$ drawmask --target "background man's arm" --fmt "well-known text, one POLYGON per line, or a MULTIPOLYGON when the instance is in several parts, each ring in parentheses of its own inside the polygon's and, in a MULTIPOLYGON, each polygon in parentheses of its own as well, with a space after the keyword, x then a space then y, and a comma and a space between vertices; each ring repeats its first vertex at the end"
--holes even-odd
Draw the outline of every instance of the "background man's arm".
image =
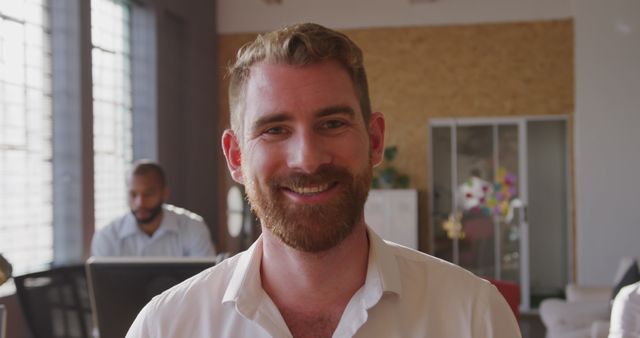
POLYGON ((91 250, 91 256, 116 256, 117 253, 115 248, 117 244, 115 239, 106 231, 108 229, 102 229, 102 230, 95 232, 92 239, 91 250))

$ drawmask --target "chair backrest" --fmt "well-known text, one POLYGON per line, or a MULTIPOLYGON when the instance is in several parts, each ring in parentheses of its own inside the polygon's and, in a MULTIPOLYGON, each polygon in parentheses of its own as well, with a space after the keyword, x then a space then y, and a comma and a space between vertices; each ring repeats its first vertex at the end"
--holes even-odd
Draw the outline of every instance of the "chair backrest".
POLYGON ((519 318, 520 294, 520 289, 519 284, 509 281, 497 280, 487 279, 495 286, 505 299, 514 314, 517 321, 519 318))
POLYGON ((58 267, 48 270, 14 277, 18 299, 28 326, 35 338, 90 338, 92 329, 91 310, 85 273, 84 265, 75 265, 71 266, 58 267))

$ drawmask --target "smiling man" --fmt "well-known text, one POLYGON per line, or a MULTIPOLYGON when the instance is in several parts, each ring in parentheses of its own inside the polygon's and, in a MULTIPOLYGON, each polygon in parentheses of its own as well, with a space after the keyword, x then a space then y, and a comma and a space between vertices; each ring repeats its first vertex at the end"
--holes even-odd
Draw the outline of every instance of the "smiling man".
POLYGON ((343 34, 315 24, 299 24, 265 34, 243 48, 230 71, 230 90, 231 129, 223 133, 222 146, 230 173, 235 181, 244 185, 251 206, 260 220, 263 231, 261 236, 249 249, 190 279, 155 298, 139 314, 126 337, 391 337, 512 338, 521 336, 513 314, 502 297, 491 284, 456 266, 419 252, 384 241, 366 225, 363 212, 372 177, 372 168, 382 161, 385 121, 381 113, 371 111, 361 50, 343 34))
POLYGON ((187 256, 202 257, 215 255, 208 228, 200 216, 187 210, 165 203, 169 193, 164 172, 159 164, 146 160, 140 160, 134 164, 127 180, 129 192, 129 200, 130 212, 114 220, 110 224, 96 232, 92 240, 92 256, 187 256))

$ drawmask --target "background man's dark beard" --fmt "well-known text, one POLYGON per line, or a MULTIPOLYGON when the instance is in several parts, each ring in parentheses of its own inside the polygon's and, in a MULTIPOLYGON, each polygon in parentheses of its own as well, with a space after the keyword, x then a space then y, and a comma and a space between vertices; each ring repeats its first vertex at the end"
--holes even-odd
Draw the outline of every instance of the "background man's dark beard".
POLYGON ((350 234, 361 219, 362 214, 371 182, 371 167, 366 167, 364 171, 353 177, 346 169, 330 166, 323 166, 315 174, 309 175, 298 174, 287 177, 273 179, 267 192, 261 191, 254 181, 248 182, 247 187, 247 194, 252 208, 265 227, 289 246, 305 252, 320 252, 334 247, 340 243, 350 234), (301 185, 315 183, 334 182, 338 182, 339 194, 329 203, 318 205, 296 205, 286 199, 279 190, 285 183, 295 182, 301 185))
POLYGON ((155 220, 157 216, 161 213, 163 205, 163 203, 159 203, 158 206, 154 207, 154 208, 149 210, 150 213, 148 217, 144 218, 140 218, 136 215, 135 210, 131 210, 138 224, 146 224, 150 223, 154 220, 155 220))

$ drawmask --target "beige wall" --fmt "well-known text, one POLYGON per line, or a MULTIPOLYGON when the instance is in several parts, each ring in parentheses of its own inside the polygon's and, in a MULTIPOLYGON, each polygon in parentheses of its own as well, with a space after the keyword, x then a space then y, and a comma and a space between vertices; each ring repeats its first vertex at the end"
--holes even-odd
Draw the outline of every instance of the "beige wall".
MULTIPOLYGON (((574 109, 573 21, 569 19, 558 20, 514 23, 421 27, 356 29, 343 31, 363 48, 370 85, 372 108, 385 113, 387 122, 386 145, 398 145, 399 152, 394 164, 401 170, 411 177, 411 186, 420 191, 420 248, 427 251, 428 181, 428 123, 430 118, 453 117, 485 117, 494 116, 572 114, 574 109)), ((225 34, 218 36, 219 92, 219 126, 228 126, 227 85, 223 71, 241 45, 253 39, 256 34, 225 34)), ((220 224, 227 224, 221 214, 220 224)), ((229 182, 228 175, 221 178, 229 182)))
POLYGON ((233 33, 246 33, 268 31, 289 24, 304 22, 314 22, 336 29, 353 29, 377 27, 398 27, 421 26, 475 24, 480 23, 514 22, 568 18, 573 16, 573 0, 483 0, 479 2, 475 0, 408 0, 404 1, 392 0, 321 0, 272 1, 256 0, 217 0, 216 4, 217 8, 217 31, 224 34, 233 33))

